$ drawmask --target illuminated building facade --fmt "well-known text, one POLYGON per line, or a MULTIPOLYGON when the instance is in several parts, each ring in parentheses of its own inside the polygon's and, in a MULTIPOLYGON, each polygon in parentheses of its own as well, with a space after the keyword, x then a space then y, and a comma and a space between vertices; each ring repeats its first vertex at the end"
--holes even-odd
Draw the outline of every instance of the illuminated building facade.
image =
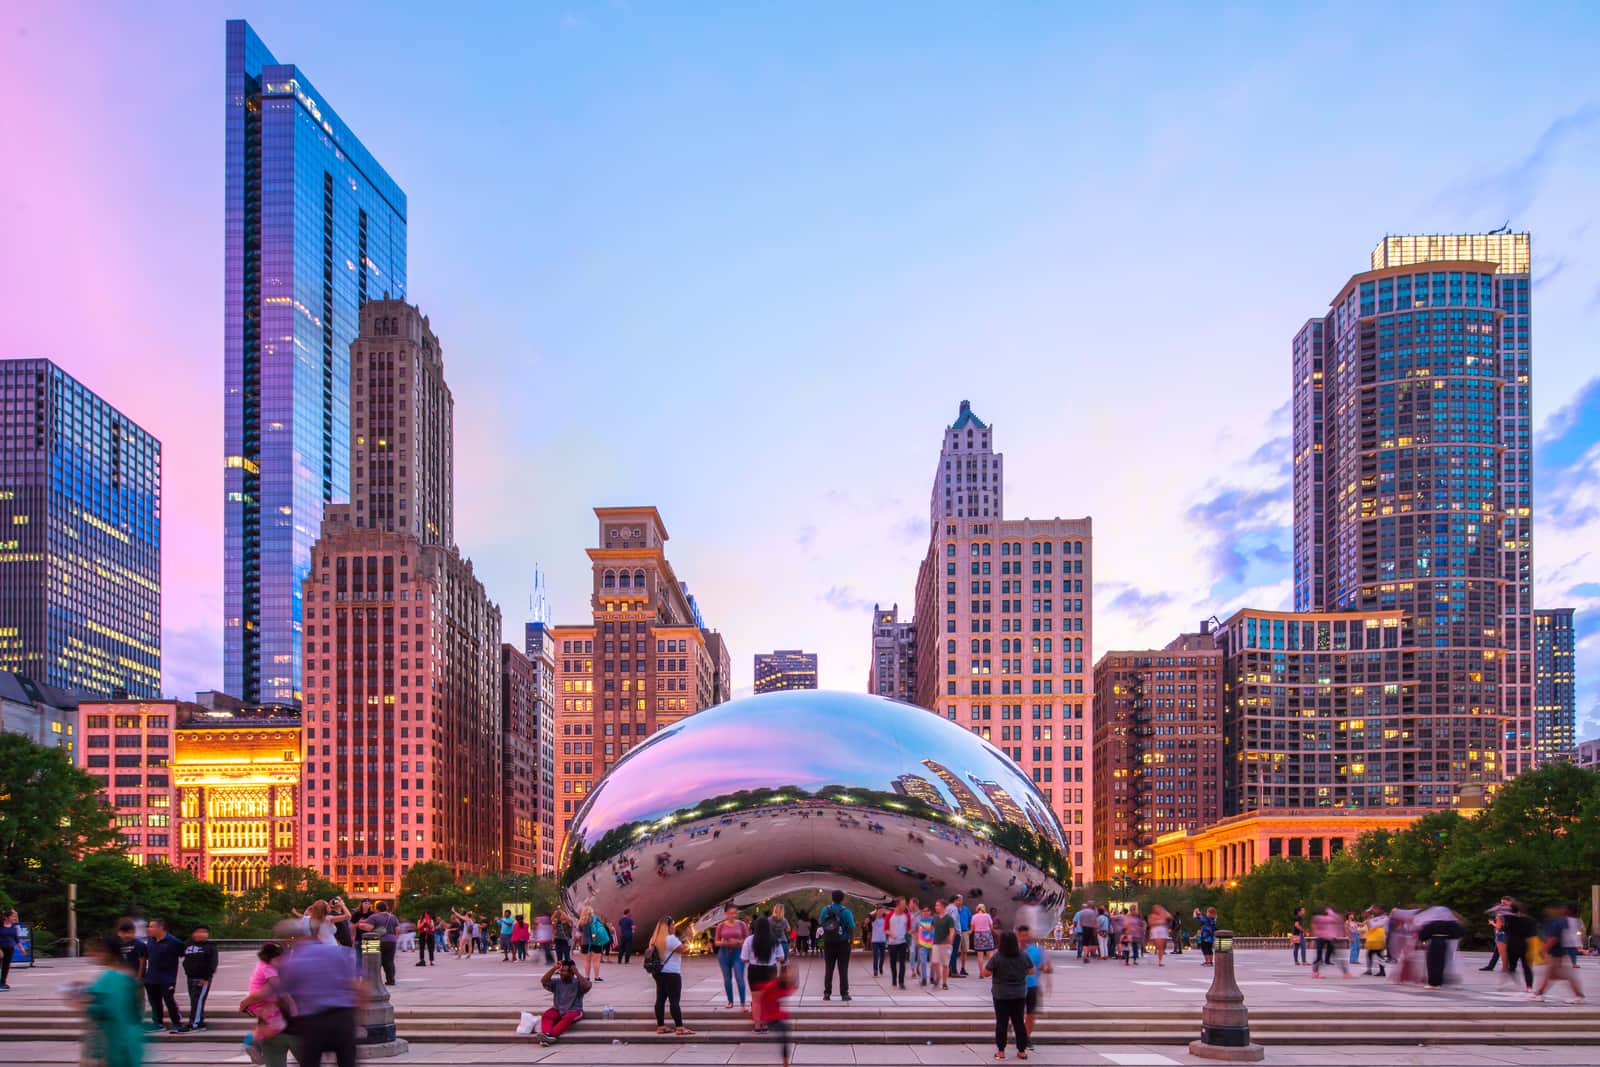
POLYGON ((1472 723, 1470 745, 1458 746, 1416 786, 1418 805, 1448 805, 1461 783, 1519 773, 1533 763, 1535 738, 1531 545, 1530 244, 1527 233, 1385 237, 1372 254, 1371 269, 1350 279, 1337 294, 1327 315, 1309 321, 1294 339, 1294 591, 1299 612, 1401 613, 1411 655, 1403 674, 1415 681, 1403 713, 1415 722, 1472 723), (1485 759, 1478 720, 1497 721, 1494 754, 1485 759))
POLYGON ((1535 729, 1538 762, 1567 759, 1575 741, 1576 711, 1574 608, 1536 609, 1534 620, 1535 729))
POLYGON ((1146 882, 1152 877, 1151 850, 1158 835, 1207 825, 1221 818, 1223 730, 1222 726, 1223 658, 1208 625, 1199 633, 1181 635, 1163 649, 1106 652, 1095 665, 1094 702, 1094 783, 1095 869, 1102 882, 1123 876, 1146 882))
POLYGON ((423 530, 452 528, 453 501, 429 505, 415 487, 432 484, 448 494, 450 478, 415 466, 451 462, 452 406, 442 378, 442 351, 420 311, 399 301, 375 300, 363 305, 349 400, 355 415, 349 465, 363 468, 362 491, 347 504, 327 506, 304 588, 304 793, 302 863, 356 892, 393 895, 412 862, 440 861, 461 872, 502 867, 502 800, 501 615, 456 546, 427 542, 415 535, 417 510, 432 510, 423 530), (411 452, 408 434, 431 442, 411 452))
POLYGON ((1149 881, 1164 885, 1191 884, 1224 885, 1244 875, 1258 865, 1276 857, 1325 861, 1354 845, 1362 834, 1381 829, 1392 832, 1406 829, 1425 813, 1421 810, 1369 812, 1318 810, 1251 812, 1227 818, 1209 826, 1159 835, 1151 850, 1149 881))
POLYGON ((887 609, 874 605, 871 664, 869 670, 868 691, 873 694, 910 703, 916 701, 915 662, 915 627, 911 621, 900 622, 898 615, 898 604, 887 609))
POLYGON ((267 708, 229 713, 205 712, 190 708, 177 727, 172 758, 174 849, 172 862, 232 894, 263 884, 272 865, 298 865, 299 820, 298 816, 301 770, 301 720, 291 709, 267 708))
POLYGON ((101 794, 111 808, 122 851, 133 863, 144 864, 171 864, 176 854, 173 821, 172 757, 174 732, 180 720, 203 710, 197 705, 171 700, 155 701, 116 700, 79 703, 79 747, 76 753, 76 764, 99 782, 101 794))
POLYGON ((530 775, 534 793, 536 873, 551 877, 556 871, 556 723, 555 718, 557 677, 556 642, 547 621, 542 619, 527 624, 525 631, 525 654, 532 672, 536 764, 523 772, 530 775))
POLYGON ((232 19, 226 29, 224 396, 225 410, 225 689, 249 703, 288 704, 300 701, 302 590, 324 506, 350 492, 350 347, 358 332, 358 310, 372 297, 406 292, 406 196, 296 66, 279 63, 245 21, 232 19))
POLYGON ((946 428, 930 500, 930 544, 917 578, 915 619, 915 701, 991 741, 1021 766, 1048 801, 1067 835, 1070 860, 1077 882, 1094 880, 1092 728, 1085 738, 1092 715, 1092 523, 1090 519, 1005 519, 1003 512, 1003 456, 994 450, 991 430, 963 400, 956 421, 946 428))
POLYGON ((0 670, 14 671, 47 686, 99 696, 159 697, 161 673, 161 449, 159 441, 52 362, 44 359, 0 359, 0 670))
POLYGON ((776 650, 770 653, 759 653, 754 656, 754 692, 758 694, 782 690, 818 688, 818 656, 814 653, 807 653, 800 650, 776 650))
POLYGON ((1459 807, 1499 780, 1499 716, 1492 707, 1451 708, 1450 687, 1468 684, 1445 673, 1423 675, 1422 666, 1437 661, 1421 646, 1411 617, 1404 611, 1289 613, 1243 609, 1221 624, 1216 635, 1224 656, 1224 816, 1279 809, 1459 807))
POLYGON ((599 530, 599 545, 588 550, 593 578, 592 621, 588 625, 552 627, 558 683, 556 719, 560 750, 555 756, 559 804, 556 851, 560 856, 566 832, 589 792, 617 760, 661 728, 711 706, 725 695, 727 645, 705 623, 664 553, 668 535, 658 510, 647 507, 595 507, 599 530))

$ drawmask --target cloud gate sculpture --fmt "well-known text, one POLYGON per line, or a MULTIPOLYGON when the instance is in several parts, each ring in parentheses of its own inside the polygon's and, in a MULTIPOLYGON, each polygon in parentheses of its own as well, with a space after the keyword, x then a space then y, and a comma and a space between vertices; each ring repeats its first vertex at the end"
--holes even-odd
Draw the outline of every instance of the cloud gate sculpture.
POLYGON ((865 694, 795 690, 745 698, 714 707, 669 726, 623 757, 598 785, 572 823, 562 864, 565 898, 572 908, 590 904, 612 919, 626 906, 646 930, 662 915, 692 919, 731 899, 743 906, 801 888, 839 889, 872 903, 909 895, 925 901, 961 892, 971 907, 982 901, 1006 924, 1027 913, 1034 923, 1056 921, 1070 882, 1063 831, 1045 799, 1015 763, 986 741, 926 709, 865 694))

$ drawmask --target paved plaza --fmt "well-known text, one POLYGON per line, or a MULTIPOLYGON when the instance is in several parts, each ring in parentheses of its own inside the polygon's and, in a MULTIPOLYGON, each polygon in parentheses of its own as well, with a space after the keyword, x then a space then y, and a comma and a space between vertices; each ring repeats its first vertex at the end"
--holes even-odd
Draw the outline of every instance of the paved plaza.
MULTIPOLYGON (((1251 1010, 1253 1030, 1268 1047, 1267 1062, 1286 1064, 1600 1064, 1600 1008, 1564 1005, 1565 987, 1545 1004, 1531 1004, 1497 975, 1479 973, 1483 955, 1463 957, 1463 984, 1436 993, 1365 976, 1313 979, 1308 968, 1293 966, 1286 950, 1238 952, 1237 976, 1251 1010), (1522 1022, 1496 1033, 1492 1022, 1514 1016, 1522 1022), (1425 1045, 1455 1034, 1457 1043, 1425 1045), (1527 1036, 1508 1043, 1511 1031, 1527 1036)), ((549 999, 536 987, 543 965, 506 963, 497 956, 464 960, 445 958, 425 970, 402 957, 394 1000, 400 1035, 412 1040, 411 1052, 395 1064, 430 1065, 515 1062, 561 1064, 754 1064, 777 1061, 775 1048, 745 1036, 743 1016, 723 1008, 722 981, 714 960, 686 960, 684 1012, 695 1038, 657 1038, 653 1031, 653 985, 641 966, 608 964, 586 1001, 587 1016, 569 1040, 550 1050, 512 1033, 520 1010, 542 1011, 549 999)), ((1153 1065, 1202 1062, 1186 1055, 1211 974, 1195 952, 1130 968, 1117 963, 1079 964, 1070 953, 1053 953, 1056 971, 1042 1005, 1039 1046, 1029 1061, 1052 1064, 1153 1065)), ((870 958, 858 952, 852 960, 851 1003, 821 1001, 821 961, 801 959, 794 1007, 797 1064, 970 1064, 991 1061, 989 982, 975 978, 951 981, 949 991, 895 990, 871 975, 870 958), (865 1027, 873 1035, 854 1042, 851 1035, 865 1027)), ((196 1064, 245 1063, 235 1043, 244 1021, 230 1011, 244 990, 253 956, 227 951, 210 1001, 218 1029, 207 1035, 162 1038, 150 1047, 150 1062, 196 1064)), ((71 1019, 58 987, 88 970, 78 961, 50 961, 13 973, 13 991, 0 996, 0 1031, 24 1037, 29 1017, 71 1019)), ((19 1065, 76 1063, 75 1046, 68 1041, 0 1041, 0 1062, 19 1065)), ((1600 985, 1600 965, 1578 971, 1600 985)))

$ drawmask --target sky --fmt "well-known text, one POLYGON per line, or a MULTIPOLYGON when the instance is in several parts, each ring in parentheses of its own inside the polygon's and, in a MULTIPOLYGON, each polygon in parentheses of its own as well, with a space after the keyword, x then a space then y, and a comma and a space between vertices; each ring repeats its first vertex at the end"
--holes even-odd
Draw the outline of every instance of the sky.
POLYGON ((408 194, 408 292, 440 334, 457 411, 456 532, 519 643, 535 566, 545 571, 557 622, 587 618, 594 505, 656 504, 669 530, 668 557, 733 650, 736 688, 749 687, 753 652, 793 646, 819 652, 824 687, 865 687, 873 603, 910 609, 942 431, 969 398, 1007 458, 1007 517, 1094 517, 1096 650, 1158 646, 1209 615, 1290 605, 1288 408, 1291 336, 1332 298, 1385 233, 1482 231, 1507 223, 1534 233, 1535 601, 1581 609, 1579 737, 1600 735, 1600 196, 1600 6, 1577 4, 1120 5, 904 3, 473 3, 88 4, 11 1, 0 8, 0 355, 51 357, 164 441, 164 689, 172 696, 221 685, 224 19, 245 16, 280 61, 297 64, 408 194))

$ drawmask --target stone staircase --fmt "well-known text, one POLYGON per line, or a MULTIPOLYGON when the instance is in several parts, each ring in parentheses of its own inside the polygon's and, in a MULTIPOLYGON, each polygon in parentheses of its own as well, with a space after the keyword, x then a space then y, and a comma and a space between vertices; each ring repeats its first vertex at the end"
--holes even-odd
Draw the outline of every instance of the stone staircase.
MULTIPOLYGON (((1432 1010, 1425 1008, 1317 1009, 1264 1008, 1250 1012, 1252 1038, 1263 1045, 1327 1044, 1356 1045, 1600 1045, 1600 1007, 1518 1004, 1470 1010, 1432 1010)), ((979 1008, 876 1008, 837 1004, 824 1008, 802 1008, 791 1013, 794 1037, 806 1043, 901 1044, 909 1045, 982 1043, 992 1038, 993 1014, 979 1008)), ((1199 1007, 1075 1010, 1053 1005, 1040 1017, 1034 1038, 1040 1044, 1183 1044, 1200 1035, 1199 1007)), ((693 1014, 685 1020, 697 1033, 693 1038, 655 1036, 653 1015, 648 1007, 619 1008, 611 1019, 594 1012, 562 1039, 564 1043, 733 1043, 757 1040, 742 1012, 721 1010, 693 1014)), ((397 1008, 397 1033, 411 1043, 500 1044, 516 1040, 517 1011, 500 1008, 397 1008)), ((80 1018, 68 1005, 48 1006, 0 1002, 0 1041, 76 1041, 83 1030, 80 1018)), ((206 1033, 154 1036, 161 1043, 238 1043, 252 1023, 240 1014, 219 1011, 206 1033)))

